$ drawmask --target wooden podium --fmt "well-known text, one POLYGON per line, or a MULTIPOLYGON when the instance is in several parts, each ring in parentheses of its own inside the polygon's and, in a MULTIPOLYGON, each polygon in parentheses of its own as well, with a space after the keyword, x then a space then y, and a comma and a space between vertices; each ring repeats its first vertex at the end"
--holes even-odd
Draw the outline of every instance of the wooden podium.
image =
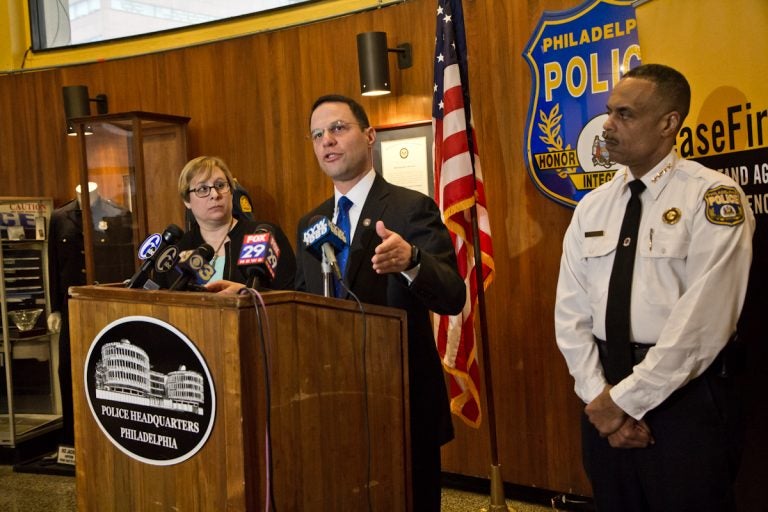
POLYGON ((82 511, 261 511, 267 502, 269 479, 276 510, 300 512, 370 510, 393 511, 411 511, 411 480, 409 459, 407 342, 405 313, 396 309, 365 305, 363 316, 355 303, 295 292, 270 292, 262 295, 267 309, 258 308, 270 327, 264 331, 270 362, 271 405, 268 416, 262 344, 256 310, 251 296, 228 296, 202 293, 136 290, 106 286, 71 287, 70 312, 75 425, 77 510, 82 511), (126 317, 151 317, 171 325, 194 343, 208 367, 216 392, 215 418, 205 445, 185 461, 168 465, 147 464, 118 448, 101 427, 88 404, 85 369, 90 346, 107 325, 126 317), (271 446, 266 450, 266 418, 271 418, 271 446), (267 452, 272 454, 271 472, 267 463, 267 452))

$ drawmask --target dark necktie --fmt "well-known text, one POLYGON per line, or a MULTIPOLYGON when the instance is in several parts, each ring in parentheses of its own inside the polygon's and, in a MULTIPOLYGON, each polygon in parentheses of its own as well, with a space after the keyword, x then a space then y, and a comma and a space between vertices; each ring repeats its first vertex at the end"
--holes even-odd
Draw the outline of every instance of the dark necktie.
POLYGON ((646 187, 642 180, 636 179, 629 183, 631 196, 627 204, 618 242, 614 261, 609 283, 605 323, 607 347, 604 368, 606 379, 611 384, 616 384, 632 372, 633 360, 630 342, 630 308, 633 272, 639 227, 642 210, 640 195, 646 187))
MULTIPOLYGON (((343 249, 337 255, 337 261, 343 277, 346 271, 346 265, 349 253, 349 246, 351 243, 351 228, 349 214, 349 208, 353 205, 352 201, 345 196, 341 196, 338 201, 337 208, 337 216, 336 223, 339 228, 344 232, 347 242, 343 249)), ((335 281, 336 297, 342 297, 343 289, 340 283, 335 281)))

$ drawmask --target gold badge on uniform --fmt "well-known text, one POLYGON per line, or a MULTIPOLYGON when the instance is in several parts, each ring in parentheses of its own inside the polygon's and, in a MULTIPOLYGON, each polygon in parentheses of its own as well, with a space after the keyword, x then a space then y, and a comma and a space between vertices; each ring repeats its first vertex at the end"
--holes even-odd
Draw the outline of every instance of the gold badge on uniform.
POLYGON ((672 225, 677 223, 680 219, 682 214, 680 208, 673 207, 664 212, 662 218, 664 223, 672 225))
POLYGON ((704 196, 706 217, 712 224, 727 225, 737 225, 743 222, 745 217, 744 208, 741 201, 741 196, 736 188, 727 186, 721 185, 707 191, 704 196))

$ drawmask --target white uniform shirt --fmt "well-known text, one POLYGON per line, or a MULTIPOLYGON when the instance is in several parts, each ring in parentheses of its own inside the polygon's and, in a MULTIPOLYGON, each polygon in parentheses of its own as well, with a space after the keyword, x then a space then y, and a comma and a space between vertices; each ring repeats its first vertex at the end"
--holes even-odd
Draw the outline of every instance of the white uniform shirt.
MULTIPOLYGON (((639 419, 662 402, 674 391, 705 371, 735 331, 746 291, 752 254, 752 238, 755 220, 742 191, 731 178, 691 161, 679 159, 673 151, 642 178, 647 188, 641 195, 642 213, 633 279, 631 309, 631 341, 655 345, 631 374, 611 389, 610 394, 615 403, 633 418, 639 419), (707 191, 722 186, 727 200, 736 197, 736 210, 727 204, 723 210, 709 210, 705 197, 707 191), (723 213, 743 216, 743 222, 731 224, 727 218, 717 217, 723 213)), ((605 340, 605 315, 609 280, 620 229, 630 192, 627 183, 634 178, 625 169, 617 172, 613 179, 585 196, 577 206, 564 238, 555 309, 555 323, 557 343, 575 380, 575 392, 586 404, 601 394, 606 384, 593 336, 605 340)), ((710 192, 712 201, 718 199, 710 192)))

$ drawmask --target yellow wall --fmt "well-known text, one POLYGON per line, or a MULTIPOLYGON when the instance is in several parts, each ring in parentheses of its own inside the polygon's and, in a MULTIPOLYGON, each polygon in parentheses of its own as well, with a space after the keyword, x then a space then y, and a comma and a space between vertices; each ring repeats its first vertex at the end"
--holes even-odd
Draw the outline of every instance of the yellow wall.
POLYGON ((755 510, 764 500, 768 447, 762 434, 768 411, 765 398, 765 362, 768 357, 765 314, 768 308, 768 198, 768 88, 765 83, 768 72, 768 0, 650 0, 636 9, 644 63, 660 63, 669 65, 681 71, 689 81, 692 93, 690 113, 683 126, 695 135, 696 142, 686 152, 685 135, 678 137, 679 151, 690 153, 707 166, 724 172, 739 183, 757 220, 749 288, 738 326, 740 345, 744 347, 743 366, 739 363, 737 384, 743 409, 749 413, 745 428, 749 449, 744 452, 735 489, 740 509, 755 510), (713 143, 716 123, 720 126, 718 147, 713 143))
POLYGON ((183 47, 293 26, 334 17, 344 14, 368 10, 404 0, 330 0, 226 22, 210 24, 200 28, 174 31, 163 35, 133 38, 129 41, 92 45, 82 48, 29 52, 25 59, 24 54, 31 45, 27 0, 4 0, 0 18, 0 73, 14 72, 23 69, 39 69, 71 64, 101 61, 183 47))
MULTIPOLYGON (((751 104, 752 113, 768 108, 768 88, 765 81, 768 74, 768 31, 768 0, 758 0, 651 0, 637 7, 640 46, 644 63, 660 63, 669 65, 681 71, 691 84, 692 93, 690 114, 684 125, 695 128, 697 123, 711 124, 713 120, 723 117, 726 106, 751 104)), ((736 151, 747 149, 746 126, 736 134, 736 151)), ((707 153, 699 153, 695 156, 707 156, 707 153)), ((768 146, 768 139, 762 144, 768 146)))
POLYGON ((21 62, 25 48, 29 45, 24 42, 29 39, 28 32, 25 28, 28 18, 26 10, 26 0, 7 0, 4 2, 0 3, 0 70, 10 70, 14 69, 13 62, 21 62))

